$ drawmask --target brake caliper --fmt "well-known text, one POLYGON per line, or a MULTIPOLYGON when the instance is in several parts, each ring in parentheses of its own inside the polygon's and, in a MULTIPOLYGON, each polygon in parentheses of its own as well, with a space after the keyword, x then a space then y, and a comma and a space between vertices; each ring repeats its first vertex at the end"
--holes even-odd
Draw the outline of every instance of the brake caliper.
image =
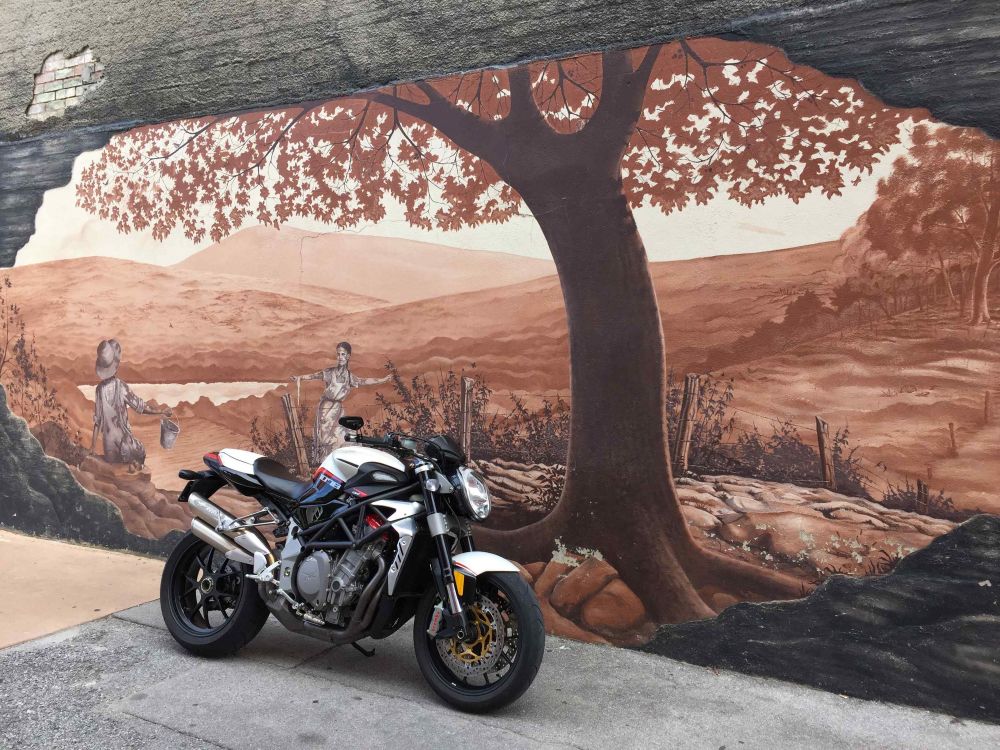
POLYGON ((435 606, 427 632, 428 636, 435 638, 440 630, 444 619, 444 605, 440 603, 435 606))

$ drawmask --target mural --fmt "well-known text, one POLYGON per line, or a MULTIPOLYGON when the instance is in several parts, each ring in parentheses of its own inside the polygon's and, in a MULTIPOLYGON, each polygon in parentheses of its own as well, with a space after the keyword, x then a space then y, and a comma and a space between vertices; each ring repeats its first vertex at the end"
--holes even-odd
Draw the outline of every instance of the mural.
POLYGON ((137 128, 78 158, 71 186, 47 193, 33 237, 4 276, 0 376, 12 409, 83 488, 115 504, 129 533, 154 540, 187 525, 186 511, 173 501, 178 468, 199 466, 203 452, 229 446, 267 452, 305 475, 343 438, 336 421, 343 413, 363 415, 376 430, 447 431, 461 438, 496 496, 496 510, 478 542, 518 560, 539 595, 550 631, 591 642, 635 646, 695 661, 807 681, 837 690, 1000 719, 979 690, 997 689, 997 640, 998 521, 996 512, 998 421, 993 412, 1000 348, 990 311, 997 294, 1000 146, 978 132, 941 125, 921 111, 888 108, 856 83, 792 64, 779 50, 747 42, 693 39, 387 87, 332 101, 137 128), (849 575, 860 624, 825 642, 826 660, 787 659, 804 633, 834 632, 838 609, 830 600, 849 575), (937 626, 937 648, 890 650, 886 633, 937 626), (956 632, 973 651, 962 667, 977 687, 963 692, 948 688, 956 632), (748 623, 776 637, 767 659, 751 648, 748 623), (908 692, 913 668, 935 678, 908 692), (897 611, 875 632, 871 612, 897 611), (915 585, 923 592, 906 607, 898 599, 915 585), (961 618, 980 618, 974 638, 961 618), (750 603, 807 598, 788 605, 750 603))

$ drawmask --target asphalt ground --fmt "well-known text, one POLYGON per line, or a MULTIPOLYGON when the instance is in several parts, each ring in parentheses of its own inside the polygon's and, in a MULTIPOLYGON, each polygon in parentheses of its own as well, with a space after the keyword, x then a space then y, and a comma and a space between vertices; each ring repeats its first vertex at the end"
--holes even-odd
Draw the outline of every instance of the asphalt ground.
POLYGON ((783 682, 715 671, 636 652, 551 638, 536 683, 520 701, 486 717, 461 714, 442 704, 424 683, 414 659, 409 627, 377 644, 374 658, 290 633, 271 619, 254 642, 234 658, 208 660, 185 653, 165 631, 156 601, 0 651, 0 748, 146 748, 180 750, 199 748, 432 748, 468 746, 478 748, 704 748, 708 750, 766 748, 963 748, 1000 746, 1000 727, 910 708, 852 699, 783 682))

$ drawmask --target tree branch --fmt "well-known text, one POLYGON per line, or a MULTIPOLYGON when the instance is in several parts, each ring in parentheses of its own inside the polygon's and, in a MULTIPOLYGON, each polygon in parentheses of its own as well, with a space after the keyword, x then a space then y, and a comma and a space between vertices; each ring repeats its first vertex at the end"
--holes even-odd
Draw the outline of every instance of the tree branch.
MULTIPOLYGON (((240 176, 249 172, 255 168, 260 168, 269 158, 294 125, 313 109, 304 108, 285 125, 274 140, 269 146, 254 163, 241 170, 231 175, 230 179, 240 176)), ((367 106, 365 111, 362 115, 362 123, 367 112, 367 106)))
POLYGON ((633 83, 641 83, 644 90, 648 83, 652 70, 663 46, 662 44, 655 44, 648 47, 633 76, 633 83))
POLYGON ((483 120, 470 112, 454 105, 450 102, 426 82, 417 84, 429 99, 427 104, 417 102, 380 90, 360 94, 359 97, 378 103, 409 115, 430 125, 462 149, 490 160, 491 145, 496 129, 493 122, 483 120))
MULTIPOLYGON (((420 80, 415 84, 428 98, 431 105, 450 107, 454 107, 454 104, 447 99, 428 81, 424 80, 420 80)), ((456 111, 460 108, 455 107, 456 111)))
POLYGON ((951 231, 957 232, 967 237, 977 248, 979 244, 977 240, 967 227, 937 222, 932 222, 928 221, 922 225, 926 227, 936 227, 951 231))
POLYGON ((432 112, 431 105, 417 102, 379 90, 360 95, 361 97, 404 113, 423 121, 428 122, 432 112))
POLYGON ((510 91, 510 111, 506 121, 506 128, 515 130, 522 128, 528 123, 548 126, 536 104, 532 92, 532 82, 527 64, 508 69, 508 80, 510 91))
POLYGON ((149 161, 162 160, 166 160, 185 148, 197 139, 201 135, 213 126, 219 123, 223 119, 220 117, 214 117, 203 127, 195 131, 189 131, 183 128, 191 137, 184 141, 171 151, 169 153, 158 156, 150 157, 149 161))
POLYGON ((645 97, 649 77, 662 45, 653 45, 646 51, 638 67, 634 71, 629 61, 629 52, 620 50, 607 50, 602 55, 602 75, 600 100, 588 124, 580 133, 600 131, 610 127, 631 137, 633 129, 641 114, 642 103, 645 97))

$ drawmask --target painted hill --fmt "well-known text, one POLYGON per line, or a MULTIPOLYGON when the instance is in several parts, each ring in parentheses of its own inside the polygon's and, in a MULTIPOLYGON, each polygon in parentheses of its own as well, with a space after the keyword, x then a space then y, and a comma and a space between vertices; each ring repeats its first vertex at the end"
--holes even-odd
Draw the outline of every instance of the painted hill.
POLYGON ((959 510, 1000 512, 1000 501, 996 489, 1000 471, 995 449, 1000 442, 1000 423, 984 420, 984 394, 991 390, 995 399, 1000 369, 1000 331, 971 328, 951 310, 929 309, 909 311, 879 322, 875 331, 868 326, 847 328, 728 369, 726 374, 734 379, 736 407, 745 410, 746 428, 755 423, 768 434, 773 424, 746 414, 778 415, 800 425, 811 425, 816 414, 824 417, 834 430, 848 425, 853 445, 863 445, 865 467, 877 496, 890 483, 901 487, 919 477, 927 482, 933 494, 943 490, 959 510), (955 424, 956 450, 950 448, 949 423, 955 424))
POLYGON ((293 288, 304 283, 332 288, 401 303, 517 283, 554 274, 554 264, 548 260, 539 260, 506 253, 469 250, 403 239, 343 233, 318 234, 294 228, 276 229, 259 226, 242 230, 177 264, 176 268, 198 272, 231 273, 271 279, 293 288))
MULTIPOLYGON (((404 305, 359 311, 336 322, 338 335, 351 341, 357 351, 379 360, 392 359, 404 373, 424 373, 475 363, 497 387, 538 392, 568 389, 568 348, 566 319, 558 277, 551 276, 512 285, 414 302, 404 305)), ((771 252, 654 263, 650 267, 658 296, 670 364, 682 370, 703 360, 707 350, 753 332, 763 321, 782 316, 785 306, 805 289, 826 287, 839 276, 840 251, 837 241, 771 252)), ((320 341, 329 322, 304 325, 297 337, 302 341, 320 341)))
MULTIPOLYGON (((551 263, 513 256, 404 243, 382 253, 383 238, 346 237, 357 250, 350 273, 367 281, 359 285, 390 296, 407 294, 402 279, 409 271, 423 292, 454 279, 452 294, 393 305, 353 290, 290 283, 281 276, 296 272, 292 262, 276 262, 290 245, 271 258, 261 249, 259 266, 244 256, 242 264, 227 267, 243 275, 207 270, 210 259, 222 270, 227 253, 240 253, 218 244, 219 255, 201 254, 178 266, 164 267, 102 257, 65 260, 10 269, 14 294, 49 370, 76 383, 93 383, 93 357, 98 341, 114 336, 124 345, 122 375, 136 382, 221 382, 239 380, 285 381, 291 373, 312 371, 330 364, 334 342, 347 339, 355 346, 355 365, 364 373, 392 358, 405 374, 428 373, 475 362, 497 387, 537 393, 568 388, 568 350, 565 314, 558 278, 551 274, 501 286, 504 276, 530 276, 551 269, 551 263), (411 251, 461 256, 455 264, 435 262, 424 269, 397 270, 394 257, 412 255, 411 251)), ((780 315, 788 301, 805 288, 827 285, 838 272, 837 242, 788 250, 651 264, 651 271, 659 295, 670 362, 681 369, 701 361, 707 348, 725 344, 753 331, 761 322, 780 315)), ((312 281, 335 272, 315 266, 307 274, 312 281)), ((316 254, 310 264, 337 257, 336 253, 316 254)))
POLYGON ((94 382, 93 363, 97 345, 104 338, 116 337, 124 347, 123 372, 140 381, 157 378, 133 367, 144 362, 182 365, 188 359, 203 353, 210 356, 202 365, 210 370, 215 351, 238 350, 245 341, 251 352, 270 346, 306 324, 384 304, 379 300, 344 291, 333 294, 326 288, 313 293, 322 304, 281 293, 282 284, 274 279, 224 275, 157 266, 105 257, 89 257, 17 267, 6 272, 14 285, 11 291, 46 366, 78 383, 94 382))

